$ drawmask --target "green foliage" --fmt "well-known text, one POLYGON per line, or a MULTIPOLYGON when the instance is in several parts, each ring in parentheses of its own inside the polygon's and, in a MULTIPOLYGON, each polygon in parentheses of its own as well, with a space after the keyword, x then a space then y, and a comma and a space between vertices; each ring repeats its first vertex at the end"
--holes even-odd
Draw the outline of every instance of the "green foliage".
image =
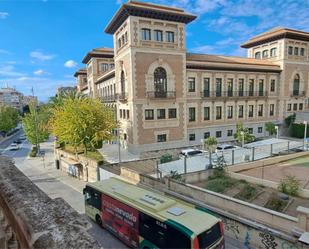
POLYGON ((295 196, 297 196, 300 188, 300 182, 295 176, 291 175, 287 175, 285 178, 280 181, 278 188, 278 190, 288 195, 295 196))
POLYGON ((83 148, 85 155, 90 150, 94 150, 94 145, 100 141, 110 139, 112 136, 111 132, 116 126, 114 115, 114 110, 104 105, 103 103, 96 99, 86 98, 68 98, 63 100, 63 103, 52 108, 52 115, 50 121, 50 126, 52 133, 56 136, 59 143, 63 142, 72 146, 76 149, 79 147, 83 148))
POLYGON ((234 133, 234 138, 240 143, 242 143, 243 137, 244 136, 244 141, 245 143, 249 143, 255 141, 255 136, 251 134, 249 134, 249 132, 248 128, 244 128, 242 123, 238 123, 236 126, 236 133, 234 133), (242 131, 243 133, 244 135, 242 135, 242 131))
POLYGON ((30 157, 36 157, 38 152, 37 147, 35 146, 33 146, 30 153, 29 154, 30 157))
POLYGON ((26 136, 29 142, 30 143, 37 146, 38 148, 39 143, 44 142, 49 136, 48 126, 48 122, 50 114, 49 109, 44 106, 37 108, 35 104, 31 104, 30 107, 30 112, 26 114, 22 120, 23 125, 25 133, 26 136))
POLYGON ((207 181, 205 188, 211 191, 217 192, 219 193, 223 193, 226 189, 231 187, 235 185, 237 182, 237 180, 233 179, 232 178, 228 176, 224 176, 224 177, 213 178, 207 181))
MULTIPOLYGON (((293 123, 292 125, 291 123, 290 134, 293 137, 299 138, 303 138, 304 136, 305 125, 303 124, 293 123)), ((307 131, 306 137, 308 137, 309 135, 309 128, 307 131)))
POLYGON ((218 143, 216 138, 214 137, 209 137, 205 140, 204 141, 204 145, 207 151, 210 151, 208 152, 212 153, 214 152, 216 148, 218 143))
POLYGON ((272 195, 274 196, 271 196, 269 200, 267 202, 265 206, 265 208, 267 208, 278 212, 282 212, 286 206, 288 202, 288 201, 280 199, 278 196, 272 195))
POLYGON ((19 115, 18 110, 12 107, 3 105, 0 105, 0 131, 8 132, 17 126, 19 119, 19 115))
POLYGON ((177 181, 183 182, 184 180, 180 174, 176 171, 170 171, 170 178, 177 181))
POLYGON ((285 122, 288 127, 295 122, 296 114, 295 113, 291 115, 286 118, 285 117, 285 122))
POLYGON ((268 122, 265 124, 266 130, 269 134, 270 135, 276 135, 277 131, 276 132, 275 124, 271 122, 268 122))
POLYGON ((227 165, 226 161, 225 160, 223 153, 222 155, 218 156, 217 161, 216 168, 223 170, 225 170, 225 168, 227 165))
POLYGON ((250 201, 257 193, 257 191, 256 187, 251 184, 247 183, 244 183, 242 188, 240 192, 235 196, 235 198, 246 201, 250 201))

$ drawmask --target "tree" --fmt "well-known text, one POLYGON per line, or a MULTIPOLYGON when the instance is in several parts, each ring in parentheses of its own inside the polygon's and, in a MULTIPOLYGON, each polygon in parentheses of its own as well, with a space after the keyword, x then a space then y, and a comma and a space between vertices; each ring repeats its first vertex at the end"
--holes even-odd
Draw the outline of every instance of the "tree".
POLYGON ((7 133, 8 132, 17 126, 19 119, 19 115, 18 110, 12 107, 3 105, 0 105, 0 131, 7 133))
POLYGON ((209 137, 205 140, 204 141, 204 145, 206 149, 209 153, 209 165, 211 169, 212 167, 212 154, 215 150, 217 146, 217 139, 214 137, 209 137))
POLYGON ((48 124, 49 116, 50 116, 49 109, 45 106, 37 107, 35 103, 31 103, 29 106, 29 113, 25 114, 24 118, 22 120, 25 133, 26 136, 28 140, 31 144, 36 146, 39 150, 39 145, 40 143, 45 141, 49 136, 48 124))
POLYGON ((52 132, 57 138, 59 143, 63 143, 72 145, 76 152, 79 147, 84 148, 84 153, 87 154, 88 149, 94 149, 96 143, 101 140, 106 140, 112 137, 111 131, 116 127, 116 124, 114 116, 114 112, 111 108, 107 107, 97 99, 85 98, 68 98, 63 101, 63 104, 57 106, 52 109, 52 114, 50 122, 50 127, 52 132))
POLYGON ((276 135, 277 133, 275 126, 272 122, 268 122, 265 124, 266 130, 269 134, 270 135, 276 135))
POLYGON ((238 123, 236 126, 236 134, 235 132, 234 137, 239 143, 243 143, 242 142, 244 138, 244 142, 247 143, 253 142, 255 140, 255 136, 249 133, 249 132, 248 128, 244 128, 242 123, 238 123))

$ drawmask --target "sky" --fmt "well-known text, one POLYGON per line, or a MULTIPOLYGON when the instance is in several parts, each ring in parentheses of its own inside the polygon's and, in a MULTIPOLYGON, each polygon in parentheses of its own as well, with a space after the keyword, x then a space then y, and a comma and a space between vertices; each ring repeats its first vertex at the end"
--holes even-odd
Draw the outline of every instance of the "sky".
MULTIPOLYGON (((104 33, 104 29, 114 14, 124 1, 116 0, 0 0, 0 87, 8 85, 17 89, 26 95, 30 95, 32 88, 41 101, 47 101, 49 97, 54 96, 57 88, 61 86, 72 86, 76 84, 74 72, 85 65, 81 62, 86 53, 96 47, 112 47, 112 36, 104 33)), ((187 11, 195 14, 199 17, 193 22, 187 25, 186 31, 187 41, 187 50, 191 52, 240 56, 246 56, 246 51, 240 48, 240 44, 244 42, 253 36, 278 26, 293 28, 309 32, 309 0, 176 0, 146 0, 150 2, 169 5, 183 8, 187 11)))

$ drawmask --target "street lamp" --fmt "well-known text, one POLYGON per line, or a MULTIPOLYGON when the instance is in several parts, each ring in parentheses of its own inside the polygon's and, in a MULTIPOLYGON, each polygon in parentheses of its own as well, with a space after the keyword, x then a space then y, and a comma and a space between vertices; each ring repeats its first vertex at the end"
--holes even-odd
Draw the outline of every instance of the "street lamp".
POLYGON ((304 131, 304 142, 303 140, 304 149, 305 151, 305 146, 307 138, 307 128, 308 122, 306 121, 304 121, 305 128, 304 131))
POLYGON ((242 147, 244 147, 244 131, 241 131, 240 133, 242 137, 242 147))
POLYGON ((276 138, 279 139, 279 127, 277 126, 275 126, 276 134, 276 138))

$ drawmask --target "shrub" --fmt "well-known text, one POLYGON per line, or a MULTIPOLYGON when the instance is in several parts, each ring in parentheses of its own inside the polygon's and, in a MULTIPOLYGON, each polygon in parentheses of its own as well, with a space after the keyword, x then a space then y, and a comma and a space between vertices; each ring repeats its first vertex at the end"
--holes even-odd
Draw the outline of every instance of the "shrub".
POLYGON ((278 212, 282 212, 286 206, 288 202, 288 201, 280 199, 280 198, 274 195, 273 194, 267 202, 265 206, 267 208, 278 212))
MULTIPOLYGON (((293 123, 291 126, 291 131, 290 129, 291 134, 289 134, 293 137, 299 138, 303 138, 304 137, 304 133, 305 125, 303 124, 293 123)), ((308 137, 309 133, 309 129, 308 128, 306 136, 308 137)))
POLYGON ((291 115, 286 118, 285 119, 285 123, 288 127, 289 126, 294 123, 296 115, 297 114, 293 114, 291 115))
POLYGON ((181 178, 183 177, 176 171, 170 171, 170 178, 174 180, 183 182, 185 180, 181 178))
POLYGON ((256 187, 255 187, 252 185, 248 183, 245 183, 242 188, 241 190, 235 197, 241 200, 248 201, 250 200, 256 195, 257 191, 256 187))
POLYGON ((29 154, 30 157, 36 157, 38 152, 37 147, 33 146, 30 153, 29 154))
POLYGON ((237 183, 237 180, 230 178, 232 177, 225 176, 224 177, 220 177, 211 179, 212 180, 207 181, 207 183, 205 187, 207 189, 215 192, 222 193, 228 188, 232 187, 233 186, 237 183))
POLYGON ((300 186, 300 182, 296 177, 292 175, 289 175, 285 177, 285 178, 280 181, 278 188, 278 190, 288 195, 295 196, 297 196, 299 191, 300 186))

